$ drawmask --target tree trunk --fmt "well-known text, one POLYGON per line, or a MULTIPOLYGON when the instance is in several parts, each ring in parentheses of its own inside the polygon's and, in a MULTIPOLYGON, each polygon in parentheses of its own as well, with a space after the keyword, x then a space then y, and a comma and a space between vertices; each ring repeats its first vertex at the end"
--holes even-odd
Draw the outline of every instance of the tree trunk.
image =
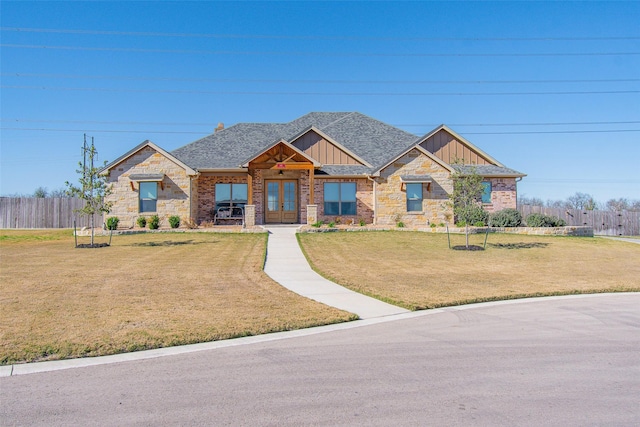
POLYGON ((95 245, 94 244, 94 215, 92 214, 90 218, 91 236, 91 246, 95 245))
POLYGON ((469 249, 469 228, 468 224, 469 223, 465 224, 465 228, 466 242, 466 248, 469 249))

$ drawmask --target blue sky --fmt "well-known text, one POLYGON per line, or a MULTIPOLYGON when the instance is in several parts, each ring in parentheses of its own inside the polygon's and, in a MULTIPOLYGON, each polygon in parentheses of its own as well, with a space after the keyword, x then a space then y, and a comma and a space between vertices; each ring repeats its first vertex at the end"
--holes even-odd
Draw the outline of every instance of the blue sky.
POLYGON ((228 126, 240 122, 288 122, 310 111, 357 111, 421 136, 443 122, 506 165, 529 175, 519 184, 519 195, 559 200, 578 192, 590 193, 599 201, 622 197, 640 200, 640 2, 533 3, 391 2, 1 2, 0 61, 1 77, 0 194, 31 193, 40 185, 55 190, 77 179, 76 169, 84 133, 94 137, 101 160, 113 160, 147 138, 170 151, 211 133, 219 121, 228 126))

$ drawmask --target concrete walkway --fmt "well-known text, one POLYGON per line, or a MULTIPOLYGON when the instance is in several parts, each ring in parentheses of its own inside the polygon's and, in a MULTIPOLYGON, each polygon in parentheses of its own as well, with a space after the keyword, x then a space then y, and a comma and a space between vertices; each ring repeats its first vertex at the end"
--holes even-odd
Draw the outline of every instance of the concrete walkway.
POLYGON ((409 312, 408 310, 392 305, 347 289, 322 277, 311 269, 298 244, 296 237, 297 226, 279 226, 265 226, 269 233, 266 262, 264 270, 272 278, 283 286, 296 293, 324 304, 357 314, 362 319, 366 319, 405 313, 409 312))

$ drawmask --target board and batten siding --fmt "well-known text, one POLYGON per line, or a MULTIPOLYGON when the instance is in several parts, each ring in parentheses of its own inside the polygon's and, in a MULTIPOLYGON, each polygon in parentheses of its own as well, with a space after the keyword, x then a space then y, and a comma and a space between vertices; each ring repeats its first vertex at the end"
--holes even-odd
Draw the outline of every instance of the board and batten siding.
MULTIPOLYGON (((77 228, 90 227, 90 217, 74 212, 83 208, 85 203, 82 199, 76 198, 22 198, 0 197, 0 228, 12 229, 10 228, 73 228, 75 220, 77 228)), ((95 215, 94 222, 96 227, 102 227, 102 215, 95 215)))
POLYGON ((456 161, 460 161, 465 164, 487 165, 494 164, 453 137, 451 134, 444 130, 440 130, 421 143, 421 147, 432 153, 439 158, 448 164, 452 164, 456 161))
POLYGON ((331 143, 315 132, 309 131, 294 141, 292 144, 307 155, 324 165, 360 165, 361 163, 343 150, 331 143))

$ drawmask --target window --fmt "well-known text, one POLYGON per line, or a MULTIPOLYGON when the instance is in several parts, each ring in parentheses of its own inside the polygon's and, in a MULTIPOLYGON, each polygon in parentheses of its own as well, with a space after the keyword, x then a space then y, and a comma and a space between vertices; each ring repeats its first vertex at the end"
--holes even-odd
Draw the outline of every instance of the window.
POLYGON ((423 195, 423 187, 422 183, 407 183, 406 186, 407 208, 407 212, 420 212, 424 209, 422 207, 423 195))
POLYGON ((484 190, 483 189, 482 199, 482 203, 488 204, 491 203, 492 182, 484 181, 482 183, 484 190))
POLYGON ((216 212, 220 207, 243 207, 247 204, 248 196, 248 189, 247 184, 237 184, 219 183, 215 185, 215 208, 216 212))
POLYGON ((351 182, 349 183, 324 183, 324 215, 356 215, 356 183, 351 182))
POLYGON ((140 182, 139 187, 139 212, 156 212, 157 198, 157 182, 140 182))

